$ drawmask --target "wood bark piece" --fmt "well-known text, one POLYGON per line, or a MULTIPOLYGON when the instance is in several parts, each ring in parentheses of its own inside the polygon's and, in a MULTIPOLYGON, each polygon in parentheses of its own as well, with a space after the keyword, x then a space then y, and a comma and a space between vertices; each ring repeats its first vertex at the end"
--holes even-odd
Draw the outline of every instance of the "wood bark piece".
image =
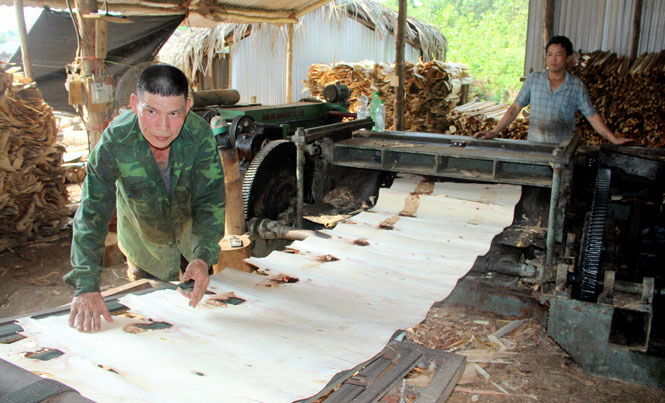
POLYGON ((34 83, 24 84, 25 78, 19 73, 0 71, 0 251, 55 236, 64 225, 68 217, 68 198, 64 180, 64 171, 61 166, 64 147, 56 142, 56 126, 51 107, 44 102, 41 94, 34 83))
MULTIPOLYGON (((458 102, 462 85, 470 83, 471 79, 467 65, 441 62, 436 60, 427 62, 405 63, 404 130, 420 132, 444 132, 448 126, 447 114, 458 102)), ((393 79, 396 75, 394 64, 378 63, 369 60, 357 63, 317 64, 310 66, 308 77, 304 82, 306 88, 313 97, 322 98, 323 88, 329 84, 343 84, 348 86, 351 92, 349 110, 353 112, 357 111, 357 99, 363 90, 371 100, 376 91, 386 107, 386 116, 387 130, 393 130, 395 94, 393 79)))

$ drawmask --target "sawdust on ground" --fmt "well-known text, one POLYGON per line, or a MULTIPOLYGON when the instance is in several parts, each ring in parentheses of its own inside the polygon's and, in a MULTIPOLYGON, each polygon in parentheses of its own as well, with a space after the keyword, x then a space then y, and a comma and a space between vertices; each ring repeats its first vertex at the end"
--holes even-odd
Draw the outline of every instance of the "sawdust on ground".
POLYGON ((409 338, 426 347, 459 353, 467 357, 466 369, 448 401, 453 402, 608 402, 646 402, 665 401, 665 391, 658 389, 590 375, 571 359, 546 333, 546 329, 534 320, 527 318, 520 322, 446 303, 433 306, 424 321, 409 331, 409 338), (516 328, 502 337, 496 338, 491 334, 509 324, 514 324, 516 328))

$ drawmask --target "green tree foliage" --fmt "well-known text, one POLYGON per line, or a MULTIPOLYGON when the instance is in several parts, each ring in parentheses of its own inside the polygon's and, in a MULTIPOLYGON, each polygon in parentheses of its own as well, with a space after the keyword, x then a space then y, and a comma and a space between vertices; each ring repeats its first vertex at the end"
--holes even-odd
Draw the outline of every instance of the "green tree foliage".
MULTIPOLYGON (((469 66, 475 82, 472 90, 479 98, 507 103, 512 101, 521 87, 520 78, 523 74, 529 0, 408 0, 408 17, 414 17, 421 21, 438 27, 448 40, 448 52, 445 61, 463 63, 469 66)), ((398 10, 397 0, 387 0, 382 3, 393 9, 398 10)))
POLYGON ((19 36, 13 31, 3 31, 5 32, 0 32, 0 44, 13 40, 14 40, 19 36))

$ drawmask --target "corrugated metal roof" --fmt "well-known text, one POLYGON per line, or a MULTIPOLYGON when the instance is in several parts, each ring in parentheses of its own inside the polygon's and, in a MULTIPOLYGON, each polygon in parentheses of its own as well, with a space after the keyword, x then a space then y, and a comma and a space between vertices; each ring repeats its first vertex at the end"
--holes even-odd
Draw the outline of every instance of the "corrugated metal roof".
MULTIPOLYGON (((574 49, 589 52, 600 50, 616 52, 619 56, 630 55, 633 35, 633 25, 636 0, 588 0, 584 1, 566 0, 554 0, 554 14, 553 35, 566 35, 573 43, 574 49)), ((642 5, 640 36, 638 56, 644 53, 662 51, 665 47, 665 3, 661 0, 643 0, 642 5)), ((545 69, 543 29, 545 0, 530 0, 526 55, 524 74, 545 69)))
POLYGON ((521 194, 520 186, 489 184, 431 183, 416 177, 396 179, 391 189, 382 189, 376 206, 325 232, 330 238, 311 236, 290 246, 295 253, 275 252, 264 258, 250 258, 250 262, 268 276, 227 269, 211 278, 211 289, 223 294, 231 292, 245 303, 220 307, 205 303, 194 309, 176 291, 168 290, 124 297, 120 301, 142 317, 173 324, 167 329, 130 333, 123 329, 137 322, 135 318, 116 316, 113 323, 103 323, 103 332, 84 334, 68 327, 66 316, 52 316, 44 319, 20 321, 28 338, 8 345, 0 345, 0 357, 27 369, 61 381, 96 401, 228 401, 232 402, 291 401, 312 396, 322 389, 336 373, 352 368, 379 353, 396 330, 414 326, 423 320, 432 304, 447 297, 457 282, 472 266, 477 256, 486 253, 494 236, 512 223, 515 206, 521 194), (56 348, 65 354, 49 361, 27 359, 25 353, 42 347, 56 348), (272 281, 283 276, 296 277, 299 281, 289 284, 272 281))

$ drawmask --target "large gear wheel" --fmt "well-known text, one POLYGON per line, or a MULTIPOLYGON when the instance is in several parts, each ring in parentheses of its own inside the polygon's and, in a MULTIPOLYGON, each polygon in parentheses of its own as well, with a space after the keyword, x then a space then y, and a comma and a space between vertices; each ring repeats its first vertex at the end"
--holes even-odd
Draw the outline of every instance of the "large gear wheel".
POLYGON ((578 276, 579 281, 574 288, 574 293, 581 301, 595 302, 602 288, 602 278, 603 274, 600 263, 603 246, 603 238, 611 194, 610 184, 611 180, 611 171, 608 169, 599 169, 596 178, 595 186, 591 210, 586 220, 582 236, 582 242, 580 250, 580 259, 579 268, 581 276, 578 276))
POLYGON ((266 144, 253 159, 247 170, 243 179, 242 192, 246 219, 248 220, 254 217, 276 219, 280 213, 289 208, 292 199, 296 197, 297 190, 295 174, 296 168, 296 148, 294 143, 287 140, 276 140, 266 144))

